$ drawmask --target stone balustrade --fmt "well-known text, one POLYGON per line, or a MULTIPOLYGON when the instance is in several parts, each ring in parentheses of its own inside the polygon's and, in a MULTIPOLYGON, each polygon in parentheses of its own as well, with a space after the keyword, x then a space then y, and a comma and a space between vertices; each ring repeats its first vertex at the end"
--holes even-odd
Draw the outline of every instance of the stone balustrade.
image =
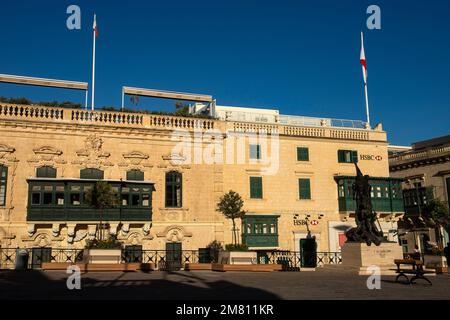
POLYGON ((149 129, 151 128, 173 130, 203 131, 216 129, 223 132, 276 134, 297 137, 305 137, 326 138, 348 140, 379 141, 387 141, 386 132, 379 130, 373 130, 349 128, 323 127, 256 123, 232 121, 225 121, 188 117, 181 117, 177 116, 107 111, 100 110, 96 111, 81 109, 63 108, 33 105, 24 105, 0 103, 0 120, 11 120, 73 124, 79 124, 137 128, 149 129))

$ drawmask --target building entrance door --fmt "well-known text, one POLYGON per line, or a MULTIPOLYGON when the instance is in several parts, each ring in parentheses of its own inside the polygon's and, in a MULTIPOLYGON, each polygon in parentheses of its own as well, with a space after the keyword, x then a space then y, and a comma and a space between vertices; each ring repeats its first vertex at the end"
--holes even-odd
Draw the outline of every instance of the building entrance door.
POLYGON ((165 259, 166 264, 162 266, 165 270, 169 271, 173 271, 180 270, 182 266, 182 244, 180 243, 166 243, 166 261, 165 259))
POLYGON ((301 239, 300 242, 301 267, 311 268, 315 268, 317 265, 317 244, 314 238, 308 238, 306 239, 301 239))
POLYGON ((43 263, 51 262, 51 254, 52 248, 32 248, 32 263, 31 267, 32 269, 41 268, 43 263))

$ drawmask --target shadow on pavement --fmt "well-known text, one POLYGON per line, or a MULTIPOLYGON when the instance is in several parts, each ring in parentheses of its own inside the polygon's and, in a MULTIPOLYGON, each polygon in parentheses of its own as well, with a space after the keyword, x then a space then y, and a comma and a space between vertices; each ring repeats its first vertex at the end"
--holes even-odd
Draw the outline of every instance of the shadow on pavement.
POLYGON ((108 300, 112 299, 129 300, 214 300, 229 299, 238 300, 242 299, 263 300, 276 300, 281 298, 276 295, 261 289, 243 286, 225 280, 207 281, 200 276, 194 274, 182 272, 172 272, 156 271, 148 273, 137 273, 137 276, 126 277, 130 273, 84 273, 81 277, 81 290, 69 290, 66 285, 67 277, 63 272, 48 274, 46 272, 33 270, 34 271, 12 271, 0 272, 0 300, 32 299, 45 300, 49 299, 80 300, 108 300))

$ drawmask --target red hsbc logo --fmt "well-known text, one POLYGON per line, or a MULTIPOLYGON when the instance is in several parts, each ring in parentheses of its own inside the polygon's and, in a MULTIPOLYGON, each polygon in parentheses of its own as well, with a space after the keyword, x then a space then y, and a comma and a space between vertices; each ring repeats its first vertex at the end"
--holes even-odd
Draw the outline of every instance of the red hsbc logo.
POLYGON ((311 223, 311 225, 318 225, 319 223, 319 221, 317 220, 312 220, 311 223))

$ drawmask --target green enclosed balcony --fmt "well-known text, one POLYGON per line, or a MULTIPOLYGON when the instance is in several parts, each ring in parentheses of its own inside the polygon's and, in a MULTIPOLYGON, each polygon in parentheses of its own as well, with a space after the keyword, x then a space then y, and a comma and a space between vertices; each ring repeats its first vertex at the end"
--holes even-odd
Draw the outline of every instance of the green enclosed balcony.
POLYGON ((434 199, 434 187, 417 187, 415 188, 407 189, 403 190, 403 194, 405 209, 405 213, 409 216, 416 216, 420 214, 424 206, 426 206, 430 201, 434 199))
MULTIPOLYGON (((373 208, 376 212, 381 214, 385 213, 389 214, 398 213, 404 213, 404 207, 401 185, 402 179, 370 177, 369 182, 372 188, 371 193, 371 197, 373 208)), ((337 176, 335 179, 338 185, 338 192, 339 212, 349 212, 354 213, 356 209, 356 202, 354 198, 354 189, 355 177, 351 176, 337 176)))
POLYGON ((93 188, 94 184, 99 180, 89 179, 67 179, 37 178, 28 180, 29 189, 28 196, 27 221, 137 221, 152 221, 152 193, 154 190, 154 183, 146 182, 111 180, 106 182, 110 184, 118 200, 118 204, 111 208, 100 210, 93 208, 86 203, 86 193, 93 188))
POLYGON ((278 215, 273 215, 261 216, 251 215, 243 217, 243 241, 247 246, 252 248, 256 247, 263 248, 269 248, 278 247, 278 215))

